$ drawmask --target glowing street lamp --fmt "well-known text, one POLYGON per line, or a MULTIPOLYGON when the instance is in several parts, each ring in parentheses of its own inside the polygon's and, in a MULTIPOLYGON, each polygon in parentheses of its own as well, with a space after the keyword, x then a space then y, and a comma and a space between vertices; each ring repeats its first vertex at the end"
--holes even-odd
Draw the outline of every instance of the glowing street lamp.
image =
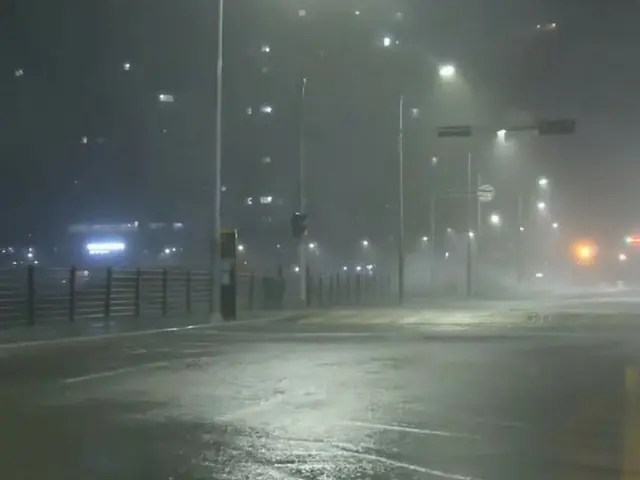
POLYGON ((544 177, 540 177, 537 182, 539 187, 544 189, 548 188, 549 184, 549 182, 548 178, 544 177))
POLYGON ((502 222, 502 220, 499 214, 497 213, 492 213, 489 218, 489 220, 490 224, 496 226, 500 226, 502 222))
POLYGON ((547 204, 543 201, 541 201, 537 203, 537 208, 539 212, 545 212, 547 208, 547 204))
POLYGON ((620 253, 618 256, 618 260, 621 262, 623 262, 627 261, 628 258, 626 254, 624 253, 620 253))
POLYGON ((555 231, 556 230, 559 228, 559 224, 557 222, 553 222, 555 223, 552 223, 552 227, 555 231))
POLYGON ((455 78, 457 72, 456 71, 456 67, 452 64, 444 64, 444 65, 439 66, 438 73, 441 79, 446 80, 450 80, 454 78, 455 78))
POLYGON ((366 239, 363 239, 361 242, 362 247, 367 248, 370 246, 370 242, 366 239))

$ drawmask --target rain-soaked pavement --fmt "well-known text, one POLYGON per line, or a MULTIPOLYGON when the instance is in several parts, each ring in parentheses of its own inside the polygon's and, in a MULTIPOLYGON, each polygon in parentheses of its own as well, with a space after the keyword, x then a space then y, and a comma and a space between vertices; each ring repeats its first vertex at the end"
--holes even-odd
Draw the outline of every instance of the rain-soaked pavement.
POLYGON ((635 367, 640 365, 640 316, 635 314, 551 315, 539 321, 485 321, 479 322, 449 321, 444 312, 438 322, 420 322, 421 312, 401 313, 385 310, 372 314, 272 323, 207 328, 61 344, 0 348, 0 479, 73 479, 371 479, 639 479, 640 447, 640 386, 635 377, 635 367))

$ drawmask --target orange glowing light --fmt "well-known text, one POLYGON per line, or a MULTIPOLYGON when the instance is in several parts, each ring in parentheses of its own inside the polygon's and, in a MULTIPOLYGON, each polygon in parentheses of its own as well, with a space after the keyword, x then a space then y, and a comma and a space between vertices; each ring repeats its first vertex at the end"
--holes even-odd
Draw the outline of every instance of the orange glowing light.
POLYGON ((580 265, 592 265, 595 261, 598 252, 598 248, 596 244, 592 241, 588 240, 580 240, 573 243, 571 247, 571 252, 572 256, 576 262, 580 265))

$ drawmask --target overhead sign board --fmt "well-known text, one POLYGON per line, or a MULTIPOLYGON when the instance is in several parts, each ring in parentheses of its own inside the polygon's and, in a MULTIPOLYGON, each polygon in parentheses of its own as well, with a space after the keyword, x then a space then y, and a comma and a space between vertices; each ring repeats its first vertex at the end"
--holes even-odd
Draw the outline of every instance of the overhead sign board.
POLYGON ((495 190, 493 186, 486 184, 478 187, 477 195, 480 202, 489 202, 493 200, 495 196, 495 190))

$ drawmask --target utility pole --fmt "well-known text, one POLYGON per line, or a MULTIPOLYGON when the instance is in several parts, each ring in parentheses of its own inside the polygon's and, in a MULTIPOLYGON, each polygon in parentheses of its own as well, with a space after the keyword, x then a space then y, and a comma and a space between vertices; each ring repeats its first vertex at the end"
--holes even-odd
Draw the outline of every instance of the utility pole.
POLYGON ((399 123, 398 146, 398 173, 399 177, 398 192, 399 196, 398 229, 398 297, 399 303, 403 303, 404 295, 404 263, 405 259, 404 250, 404 167, 404 137, 404 96, 401 95, 399 105, 399 123))
POLYGON ((215 139, 214 188, 213 209, 214 207, 211 244, 211 257, 212 297, 214 301, 214 320, 218 319, 221 315, 220 309, 221 305, 220 299, 221 279, 221 250, 220 246, 221 238, 221 223, 222 199, 221 195, 222 187, 222 136, 223 104, 223 69, 224 41, 224 0, 218 0, 218 38, 216 84, 216 116, 215 139))
MULTIPOLYGON (((307 78, 302 78, 300 96, 300 100, 299 137, 299 177, 298 181, 299 193, 299 204, 298 213, 302 215, 306 214, 305 170, 305 106, 307 78)), ((307 303, 307 271, 306 252, 307 248, 306 241, 306 235, 302 234, 299 239, 298 251, 299 255, 300 299, 302 306, 305 307, 307 303)))

